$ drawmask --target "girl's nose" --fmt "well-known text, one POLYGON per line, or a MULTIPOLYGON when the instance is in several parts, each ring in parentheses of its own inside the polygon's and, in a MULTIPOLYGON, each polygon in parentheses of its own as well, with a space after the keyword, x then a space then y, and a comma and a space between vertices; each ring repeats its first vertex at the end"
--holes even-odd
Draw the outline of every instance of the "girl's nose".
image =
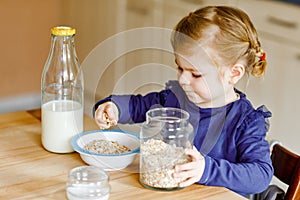
POLYGON ((179 74, 178 80, 181 85, 189 85, 190 81, 189 79, 189 75, 188 72, 183 71, 181 74, 179 74))

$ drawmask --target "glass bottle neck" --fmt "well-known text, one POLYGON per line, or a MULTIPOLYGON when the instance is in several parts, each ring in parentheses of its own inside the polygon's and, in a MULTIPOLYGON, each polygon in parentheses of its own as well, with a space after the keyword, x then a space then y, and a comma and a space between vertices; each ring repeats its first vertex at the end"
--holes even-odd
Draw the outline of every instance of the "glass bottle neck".
POLYGON ((57 56, 59 57, 64 61, 68 59, 70 59, 70 55, 72 55, 76 57, 77 60, 77 57, 74 44, 74 36, 60 36, 52 35, 52 45, 51 50, 54 51, 50 53, 52 53, 52 56, 57 56), (54 54, 56 55, 53 55, 54 54))
POLYGON ((52 35, 51 47, 49 55, 45 65, 42 77, 42 102, 45 103, 54 100, 72 100, 81 103, 83 102, 83 92, 84 88, 83 81, 83 76, 78 59, 76 53, 74 41, 74 36, 62 36, 52 35))

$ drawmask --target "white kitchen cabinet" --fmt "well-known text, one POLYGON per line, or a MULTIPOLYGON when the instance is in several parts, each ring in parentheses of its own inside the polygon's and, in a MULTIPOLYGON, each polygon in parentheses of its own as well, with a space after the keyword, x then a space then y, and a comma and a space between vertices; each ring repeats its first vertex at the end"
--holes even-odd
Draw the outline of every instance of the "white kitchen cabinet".
MULTIPOLYGON (((230 5, 238 7, 246 11, 250 17, 258 31, 263 48, 267 53, 268 66, 266 75, 260 79, 249 76, 249 80, 244 81, 239 84, 240 88, 245 91, 256 107, 264 103, 272 112, 273 116, 270 120, 271 124, 268 137, 272 139, 277 139, 294 151, 300 152, 299 137, 296 131, 300 130, 300 124, 297 115, 300 111, 298 103, 300 99, 299 80, 297 77, 300 71, 300 20, 300 7, 276 1, 264 0, 185 0, 160 1, 158 0, 149 1, 128 0, 126 7, 126 29, 146 27, 150 26, 161 27, 172 29, 181 18, 190 12, 207 5, 230 5)), ((171 52, 167 53, 162 53, 161 51, 141 50, 138 52, 134 52, 126 56, 126 66, 125 73, 142 64, 152 63, 161 64, 174 67, 174 58, 171 52)), ((159 79, 168 80, 170 76, 164 76, 156 71, 153 73, 149 72, 145 74, 141 70, 141 74, 137 73, 136 77, 152 80, 152 77, 159 76, 159 79)), ((126 85, 130 86, 131 81, 130 79, 126 85)), ((152 88, 148 87, 144 91, 146 92, 152 88)), ((146 40, 150 38, 143 38, 146 40)))
POLYGON ((115 88, 114 93, 145 93, 153 90, 162 88, 162 85, 154 83, 154 79, 158 77, 159 80, 163 73, 158 73, 159 67, 156 67, 160 59, 160 50, 152 48, 148 48, 144 46, 143 41, 147 42, 151 41, 155 42, 160 39, 149 33, 146 27, 161 27, 162 25, 161 21, 162 17, 161 9, 156 1, 127 0, 125 22, 124 27, 125 31, 131 32, 137 37, 128 43, 128 39, 123 45, 130 51, 121 57, 123 66, 115 88), (137 44, 135 48, 130 47, 133 43, 137 44))
MULTIPOLYGON (((123 5, 125 15, 120 17, 123 22, 121 29, 125 32, 129 30, 139 29, 137 32, 144 28, 145 32, 138 33, 134 42, 138 43, 141 40, 153 43, 154 48, 144 48, 133 50, 120 57, 118 66, 116 66, 118 73, 115 77, 116 79, 114 93, 124 93, 128 92, 139 93, 146 93, 153 90, 159 90, 164 88, 164 83, 171 79, 176 79, 176 75, 177 71, 175 66, 173 53, 170 43, 169 43, 171 31, 181 18, 185 16, 190 12, 207 5, 236 4, 237 0, 163 0, 149 0, 145 1, 135 0, 127 0, 123 5), (147 27, 155 27, 161 30, 162 33, 153 32, 153 34, 147 32, 147 27), (144 80, 143 85, 138 86, 133 81, 132 76, 144 80), (156 44, 154 43, 159 43, 162 45, 156 44), (165 34, 166 32, 170 35, 165 34)), ((121 42, 122 45, 129 46, 128 41, 121 42)))
POLYGON ((178 23, 180 19, 192 12, 200 8, 205 6, 216 5, 230 5, 235 6, 237 5, 239 1, 237 0, 164 0, 166 1, 162 1, 164 15, 163 22, 163 26, 167 28, 174 28, 174 26, 178 23))
MULTIPOLYGON (((163 16, 163 27, 170 29, 173 29, 176 25, 183 17, 196 10, 202 7, 212 5, 229 5, 234 6, 238 5, 239 0, 166 0, 162 3, 164 15, 163 16)), ((172 56, 166 56, 162 59, 164 63, 174 63, 174 57, 172 56)))
POLYGON ((299 146, 299 136, 298 131, 300 127, 298 114, 300 113, 300 108, 299 104, 300 100, 299 79, 300 67, 300 61, 299 57, 300 53, 300 48, 298 48, 267 39, 262 37, 264 48, 267 53, 268 64, 266 73, 263 78, 257 78, 249 77, 249 82, 245 79, 240 85, 240 89, 246 92, 247 96, 251 100, 255 107, 257 107, 263 104, 272 112, 272 118, 270 118, 271 127, 267 136, 271 139, 275 139, 280 141, 292 150, 298 152, 300 151, 299 146))
POLYGON ((267 71, 263 79, 251 78, 248 87, 244 82, 239 86, 245 91, 256 107, 264 103, 271 111, 273 115, 270 120, 271 124, 268 135, 269 139, 279 140, 281 142, 291 150, 300 154, 300 144, 299 146, 300 137, 299 133, 300 127, 300 123, 299 118, 300 108, 299 104, 300 100, 299 80, 300 66, 300 20, 300 7, 276 1, 254 1, 244 0, 239 2, 239 7, 246 11, 249 15, 258 31, 261 39, 262 46, 267 54, 267 71))
MULTIPOLYGON (((300 152, 299 145, 299 136, 300 124, 298 115, 300 111, 299 101, 300 102, 299 78, 300 68, 300 49, 292 45, 285 44, 271 39, 273 38, 262 36, 262 41, 264 45, 264 48, 267 53, 268 66, 265 76, 261 79, 251 77, 247 87, 245 86, 246 80, 240 85, 247 95, 256 108, 257 107, 263 104, 272 112, 272 116, 270 119, 270 128, 267 136, 268 140, 277 140, 294 152, 298 153, 300 152)), ((278 180, 276 177, 273 177, 272 184, 278 185, 285 190, 287 189, 287 185, 278 180)))
MULTIPOLYGON (((250 76, 249 80, 244 81, 239 84, 239 88, 247 93, 247 95, 252 101, 255 107, 264 104, 272 111, 273 117, 270 119, 271 125, 268 137, 279 140, 293 151, 300 152, 300 135, 297 133, 300 128, 299 118, 297 115, 300 111, 299 105, 300 95, 298 74, 300 69, 299 56, 300 58, 300 20, 300 7, 276 1, 266 0, 166 0, 149 0, 145 1, 135 0, 128 0, 126 1, 116 1, 116 24, 112 24, 115 28, 116 32, 125 33, 128 31, 145 29, 147 27, 155 27, 172 29, 181 18, 190 12, 206 5, 231 5, 236 6, 246 11, 249 15, 259 33, 263 48, 267 53, 267 57, 268 65, 266 74, 263 78, 259 79, 250 76)), ((136 93, 145 93, 154 90, 158 90, 163 87, 163 83, 170 79, 176 79, 176 69, 174 63, 174 58, 171 52, 150 48, 137 48, 119 56, 109 67, 107 72, 112 71, 114 75, 107 73, 100 79, 97 91, 99 98, 114 92, 123 93, 133 92, 136 93)), ((143 41, 149 41, 161 43, 169 43, 168 39, 156 35, 152 35, 147 32, 139 33, 133 41, 125 40, 119 40, 116 49, 125 48, 136 42, 143 41)))

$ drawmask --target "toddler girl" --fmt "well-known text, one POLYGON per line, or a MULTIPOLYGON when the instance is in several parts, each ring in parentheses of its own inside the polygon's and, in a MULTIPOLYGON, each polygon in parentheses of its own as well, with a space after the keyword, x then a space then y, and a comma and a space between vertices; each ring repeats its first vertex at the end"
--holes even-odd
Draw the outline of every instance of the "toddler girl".
POLYGON ((266 68, 265 54, 262 49, 256 31, 247 14, 236 8, 224 6, 210 6, 199 9, 185 17, 177 24, 171 38, 171 42, 174 50, 175 60, 178 67, 178 81, 169 81, 166 85, 166 89, 159 92, 153 92, 146 95, 113 95, 96 103, 94 108, 96 121, 100 128, 107 128, 117 123, 136 123, 145 121, 145 113, 150 109, 156 107, 173 107, 183 109, 190 113, 190 121, 195 131, 194 148, 185 152, 193 159, 190 163, 175 166, 174 177, 180 177, 185 180, 178 186, 183 187, 196 183, 213 186, 223 186, 244 196, 254 193, 258 193, 266 189, 273 175, 273 169, 271 163, 268 144, 265 138, 268 127, 266 119, 272 115, 262 107, 255 110, 245 95, 234 87, 244 74, 250 73, 257 77, 263 76, 266 68))

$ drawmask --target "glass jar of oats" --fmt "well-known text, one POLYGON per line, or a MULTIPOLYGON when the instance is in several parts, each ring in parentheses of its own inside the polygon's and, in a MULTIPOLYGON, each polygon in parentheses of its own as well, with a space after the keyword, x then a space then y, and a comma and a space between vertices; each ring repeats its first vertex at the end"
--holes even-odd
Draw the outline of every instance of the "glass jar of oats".
POLYGON ((192 148, 194 135, 193 128, 189 122, 189 114, 183 110, 175 108, 156 108, 149 110, 146 114, 146 122, 142 125, 140 139, 140 183, 146 188, 158 190, 176 190, 181 189, 178 184, 183 181, 179 178, 173 178, 174 169, 177 164, 189 163, 190 159, 185 153, 185 148, 192 148))

